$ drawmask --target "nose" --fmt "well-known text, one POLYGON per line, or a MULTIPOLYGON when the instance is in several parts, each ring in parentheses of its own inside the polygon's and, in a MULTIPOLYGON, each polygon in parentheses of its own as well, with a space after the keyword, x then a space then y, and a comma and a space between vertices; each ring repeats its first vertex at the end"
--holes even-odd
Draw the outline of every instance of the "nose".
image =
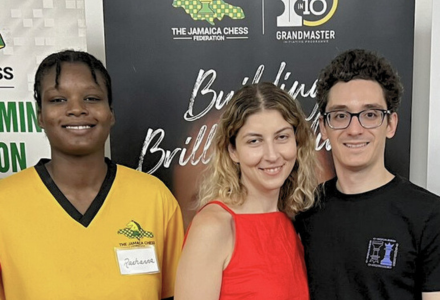
POLYGON ((352 135, 357 135, 363 132, 364 130, 364 129, 360 123, 359 118, 359 116, 353 116, 349 125, 345 131, 352 135))
POLYGON ((269 161, 273 162, 277 160, 279 156, 279 153, 277 148, 274 142, 272 141, 273 142, 268 142, 265 144, 264 151, 265 151, 264 156, 267 161, 269 161))
POLYGON ((68 105, 66 113, 69 115, 79 116, 88 113, 86 105, 83 99, 70 99, 66 102, 68 102, 68 105))

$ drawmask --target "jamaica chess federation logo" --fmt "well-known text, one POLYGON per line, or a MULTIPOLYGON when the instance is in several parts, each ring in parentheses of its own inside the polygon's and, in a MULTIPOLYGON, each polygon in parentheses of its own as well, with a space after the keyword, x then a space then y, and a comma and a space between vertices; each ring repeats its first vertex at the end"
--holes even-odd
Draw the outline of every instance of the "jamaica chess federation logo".
POLYGON ((203 22, 192 27, 175 27, 171 28, 174 41, 175 40, 191 40, 195 42, 205 42, 218 41, 248 39, 249 28, 245 26, 231 26, 225 27, 215 26, 216 20, 221 21, 226 17, 228 17, 233 20, 241 20, 245 19, 245 13, 241 7, 232 5, 223 0, 174 0, 172 6, 176 8, 183 8, 186 13, 195 21, 204 21, 213 26, 202 26, 203 22))
POLYGON ((397 257, 398 249, 399 244, 394 240, 390 239, 378 238, 373 238, 369 243, 366 260, 366 264, 371 267, 377 267, 382 268, 391 269, 395 266, 397 257))
POLYGON ((0 35, 0 49, 2 49, 6 47, 6 45, 3 38, 1 34, 0 35))
POLYGON ((186 13, 190 15, 193 20, 197 21, 201 20, 206 21, 212 25, 215 25, 215 20, 222 20, 226 16, 230 17, 230 18, 235 20, 244 19, 245 16, 242 8, 235 6, 229 4, 222 0, 174 0, 172 5, 177 8, 178 7, 182 7, 186 13))
POLYGON ((139 241, 143 238, 153 238, 154 236, 152 232, 146 231, 136 222, 132 220, 127 224, 125 228, 118 230, 117 234, 122 234, 130 239, 136 239, 139 241))
POLYGON ((281 0, 285 6, 285 10, 283 14, 277 17, 277 26, 280 27, 303 27, 301 26, 314 27, 319 26, 327 22, 333 17, 338 5, 338 0, 281 0))

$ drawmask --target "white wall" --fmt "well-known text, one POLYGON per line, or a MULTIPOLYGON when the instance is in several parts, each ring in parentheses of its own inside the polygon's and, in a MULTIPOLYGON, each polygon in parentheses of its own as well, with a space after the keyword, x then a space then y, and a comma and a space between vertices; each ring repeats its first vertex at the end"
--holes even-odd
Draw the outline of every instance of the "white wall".
POLYGON ((440 108, 440 91, 439 87, 440 81, 440 1, 436 0, 433 0, 432 9, 431 58, 430 79, 429 110, 428 147, 427 166, 427 188, 431 191, 439 195, 440 195, 440 120, 439 116, 440 108))
MULTIPOLYGON (((413 90, 412 124, 410 178, 413 182, 440 195, 440 156, 434 155, 440 152, 440 129, 434 127, 440 127, 440 123, 434 114, 440 111, 440 89, 434 90, 429 87, 434 87, 435 83, 440 84, 440 55, 431 55, 431 53, 440 53, 440 0, 416 0, 415 21, 414 73, 413 90)), ((87 50, 105 63, 103 13, 102 0, 85 0, 87 31, 87 50)))
POLYGON ((103 10, 103 0, 85 0, 85 12, 86 16, 87 36, 87 44, 88 52, 92 54, 104 63, 105 63, 104 25, 103 10))
POLYGON ((415 29, 413 99, 412 114, 412 124, 410 178, 413 182, 428 189, 436 194, 440 195, 440 155, 435 155, 440 153, 440 123, 436 115, 440 110, 440 90, 437 88, 440 82, 440 2, 437 0, 416 0, 416 12, 415 29))
POLYGON ((430 70, 432 13, 432 4, 433 0, 416 0, 415 19, 414 71, 413 92, 411 146, 410 179, 415 183, 426 188, 427 184, 427 169, 428 135, 428 119, 427 117, 429 110, 430 70))
MULTIPOLYGON (((100 60, 106 65, 105 49, 104 28, 103 8, 103 4, 102 0, 85 0, 85 12, 86 16, 87 36, 87 49, 89 53, 90 53, 100 60)), ((110 138, 108 138, 106 142, 105 150, 105 154, 107 157, 111 157, 110 148, 110 138)))

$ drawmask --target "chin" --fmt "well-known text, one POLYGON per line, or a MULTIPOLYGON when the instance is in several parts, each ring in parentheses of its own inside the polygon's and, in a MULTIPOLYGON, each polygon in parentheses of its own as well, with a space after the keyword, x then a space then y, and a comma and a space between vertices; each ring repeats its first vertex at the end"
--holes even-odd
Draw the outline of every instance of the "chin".
POLYGON ((74 148, 68 149, 62 152, 66 155, 79 157, 88 156, 94 155, 98 153, 104 153, 104 150, 98 150, 89 148, 81 147, 76 147, 78 148, 74 148))
POLYGON ((349 163, 341 164, 341 166, 345 169, 351 170, 354 171, 359 171, 367 168, 368 166, 368 164, 364 162, 355 163, 351 162, 349 163))
POLYGON ((271 192, 275 191, 279 191, 283 185, 284 183, 284 182, 281 184, 276 184, 268 185, 264 186, 264 189, 267 191, 271 192))

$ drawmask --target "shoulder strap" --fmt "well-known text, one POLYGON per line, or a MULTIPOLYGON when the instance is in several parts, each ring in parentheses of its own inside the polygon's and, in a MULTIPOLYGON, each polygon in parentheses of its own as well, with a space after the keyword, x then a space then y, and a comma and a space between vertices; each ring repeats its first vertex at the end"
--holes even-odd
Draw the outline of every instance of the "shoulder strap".
MULTIPOLYGON (((231 214, 234 221, 235 222, 236 213, 231 210, 227 205, 222 202, 217 200, 214 200, 206 204, 197 211, 198 214, 201 210, 202 210, 208 205, 214 204, 218 205, 231 214)), ((187 236, 190 230, 192 223, 192 221, 191 221, 187 229, 185 234, 182 248, 183 248, 186 242, 187 236)))
POLYGON ((218 205, 228 212, 234 217, 235 217, 236 213, 229 208, 226 204, 220 201, 216 200, 215 200, 213 201, 212 201, 204 205, 199 211, 206 207, 208 205, 212 204, 216 204, 218 205))

